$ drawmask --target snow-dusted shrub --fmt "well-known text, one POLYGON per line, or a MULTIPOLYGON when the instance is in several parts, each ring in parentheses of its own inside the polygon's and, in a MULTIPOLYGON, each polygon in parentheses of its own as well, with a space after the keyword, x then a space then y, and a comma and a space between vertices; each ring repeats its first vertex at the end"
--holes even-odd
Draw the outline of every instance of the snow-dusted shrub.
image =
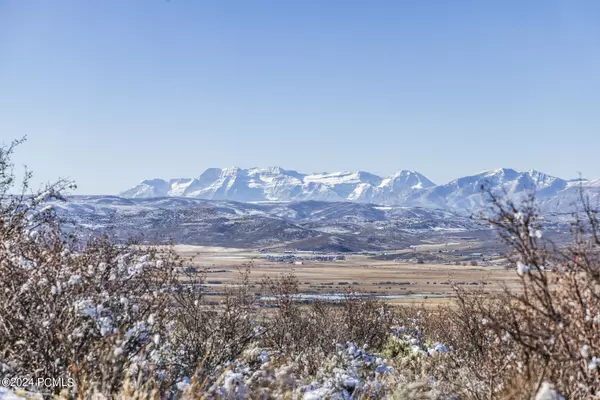
POLYGON ((163 329, 161 323, 168 313, 168 298, 166 288, 171 280, 173 267, 177 261, 173 254, 158 253, 153 250, 117 246, 102 238, 90 240, 79 252, 71 252, 72 243, 61 238, 59 230, 48 230, 34 239, 25 232, 16 231, 6 236, 0 227, 3 243, 0 249, 0 322, 0 347, 4 349, 1 359, 3 376, 62 377, 73 376, 81 386, 86 381, 120 384, 122 373, 118 369, 133 356, 144 350, 163 329))
POLYGON ((543 234, 543 218, 537 212, 533 195, 519 204, 488 192, 491 210, 486 217, 496 229, 500 237, 511 249, 508 257, 520 279, 520 284, 494 296, 478 290, 468 291, 455 286, 457 301, 449 306, 425 313, 428 337, 442 341, 451 349, 445 363, 431 373, 451 391, 467 398, 480 398, 482 394, 494 398, 556 398, 582 399, 594 398, 600 395, 600 377, 598 367, 600 348, 600 223, 597 212, 581 191, 580 213, 575 215, 571 229, 573 237, 571 244, 558 246, 551 242, 551 235, 543 234))
POLYGON ((126 372, 125 366, 134 357, 154 349, 152 338, 163 331, 162 322, 169 309, 168 287, 172 285, 175 269, 180 263, 174 252, 114 244, 107 238, 91 238, 84 243, 66 235, 60 230, 60 223, 51 209, 42 205, 48 198, 57 198, 68 184, 59 183, 32 195, 28 193, 28 174, 19 196, 14 194, 14 177, 10 160, 13 147, 0 148, 0 350, 0 378, 32 378, 36 383, 38 378, 72 378, 80 391, 93 384, 98 391, 110 393, 119 388, 126 372))
POLYGON ((335 345, 335 351, 323 358, 319 370, 313 374, 307 374, 305 370, 295 363, 280 359, 275 352, 251 346, 239 359, 227 366, 209 386, 202 386, 192 381, 182 389, 184 398, 246 399, 278 399, 282 398, 311 399, 329 398, 336 399, 390 398, 395 389, 395 385, 390 385, 390 378, 394 371, 385 359, 351 343, 335 345))
POLYGON ((257 319, 258 315, 252 307, 252 298, 249 293, 249 282, 250 266, 239 270, 239 279, 236 285, 227 287, 219 304, 210 304, 203 291, 204 275, 188 275, 183 290, 173 291, 172 296, 173 309, 168 328, 165 335, 162 358, 169 363, 171 379, 193 378, 200 381, 213 377, 228 363, 237 359, 253 340, 261 335, 263 328, 257 319))
POLYGON ((261 343, 266 347, 272 348, 292 358, 303 367, 312 372, 319 368, 323 358, 336 351, 336 344, 348 341, 362 345, 378 348, 385 342, 390 334, 394 318, 394 312, 390 305, 370 297, 348 291, 343 299, 335 302, 313 301, 308 306, 297 301, 298 281, 292 272, 275 278, 264 278, 263 289, 266 295, 275 299, 276 308, 267 317, 265 334, 261 337, 261 343))

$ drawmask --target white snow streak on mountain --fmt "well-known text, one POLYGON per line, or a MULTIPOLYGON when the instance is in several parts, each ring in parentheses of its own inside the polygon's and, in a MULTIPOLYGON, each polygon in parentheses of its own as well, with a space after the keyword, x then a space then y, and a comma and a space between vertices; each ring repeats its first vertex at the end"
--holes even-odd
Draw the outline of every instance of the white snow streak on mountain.
POLYGON ((418 172, 402 170, 388 177, 382 177, 364 171, 305 174, 277 167, 244 169, 236 167, 222 169, 210 168, 196 178, 184 178, 167 180, 157 179, 145 180, 136 186, 121 193, 122 198, 180 197, 247 202, 272 201, 302 201, 306 200, 329 201, 347 201, 388 205, 419 206, 464 211, 476 209, 482 205, 481 185, 485 185, 497 192, 505 192, 516 198, 521 197, 534 190, 538 199, 548 211, 565 211, 577 198, 580 185, 586 188, 593 198, 600 197, 600 181, 575 180, 569 181, 533 170, 521 172, 506 168, 483 172, 473 175, 459 178, 445 184, 437 185, 418 172))

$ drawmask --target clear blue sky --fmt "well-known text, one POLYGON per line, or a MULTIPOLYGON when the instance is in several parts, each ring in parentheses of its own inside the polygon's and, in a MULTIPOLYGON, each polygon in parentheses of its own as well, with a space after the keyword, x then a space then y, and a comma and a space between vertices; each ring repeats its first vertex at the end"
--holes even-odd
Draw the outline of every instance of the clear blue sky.
POLYGON ((116 193, 148 177, 195 177, 208 167, 277 165, 306 172, 362 169, 384 175, 400 169, 416 169, 438 183, 486 169, 509 167, 522 170, 533 168, 562 177, 600 177, 600 1, 550 1, 322 0, 264 1, 138 0, 41 1, 0 0, 0 142, 27 135, 30 141, 19 150, 15 162, 28 165, 36 173, 36 184, 61 176, 75 179, 81 193, 116 193))

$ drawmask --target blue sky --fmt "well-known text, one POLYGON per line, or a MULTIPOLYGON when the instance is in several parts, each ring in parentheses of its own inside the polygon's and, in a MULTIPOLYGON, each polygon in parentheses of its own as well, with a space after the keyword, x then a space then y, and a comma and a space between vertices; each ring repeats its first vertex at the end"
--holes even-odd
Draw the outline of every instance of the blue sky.
POLYGON ((367 1, 337 0, 251 1, 152 0, 52 1, 0 0, 0 143, 25 135, 30 138, 14 158, 18 165, 26 164, 36 173, 36 184, 64 176, 76 180, 80 194, 116 193, 146 178, 192 177, 213 166, 281 166, 306 172, 362 169, 384 175, 402 169, 415 169, 439 183, 486 169, 509 167, 526 170, 532 168, 563 177, 576 177, 579 172, 590 178, 600 178, 600 1, 465 1, 419 0, 367 1))

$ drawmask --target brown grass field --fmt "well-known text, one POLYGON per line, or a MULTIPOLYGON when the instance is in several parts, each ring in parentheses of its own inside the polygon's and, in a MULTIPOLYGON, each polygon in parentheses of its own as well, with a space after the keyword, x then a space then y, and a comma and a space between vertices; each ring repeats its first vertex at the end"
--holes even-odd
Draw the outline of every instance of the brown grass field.
POLYGON ((391 296, 385 300, 393 304, 433 304, 447 301, 454 296, 450 281, 472 289, 480 288, 487 292, 501 291, 504 285, 515 288, 519 278, 513 270, 507 270, 502 266, 474 266, 431 264, 416 264, 377 260, 365 255, 348 255, 345 261, 325 262, 303 261, 301 265, 273 262, 267 261, 255 250, 179 245, 174 248, 178 254, 187 259, 200 271, 207 270, 206 279, 209 291, 216 295, 227 285, 235 284, 239 276, 238 268, 250 264, 251 270, 250 281, 256 291, 260 291, 259 282, 266 276, 274 277, 293 270, 300 284, 301 293, 311 295, 327 295, 343 293, 348 290, 365 292, 379 296, 391 296))

